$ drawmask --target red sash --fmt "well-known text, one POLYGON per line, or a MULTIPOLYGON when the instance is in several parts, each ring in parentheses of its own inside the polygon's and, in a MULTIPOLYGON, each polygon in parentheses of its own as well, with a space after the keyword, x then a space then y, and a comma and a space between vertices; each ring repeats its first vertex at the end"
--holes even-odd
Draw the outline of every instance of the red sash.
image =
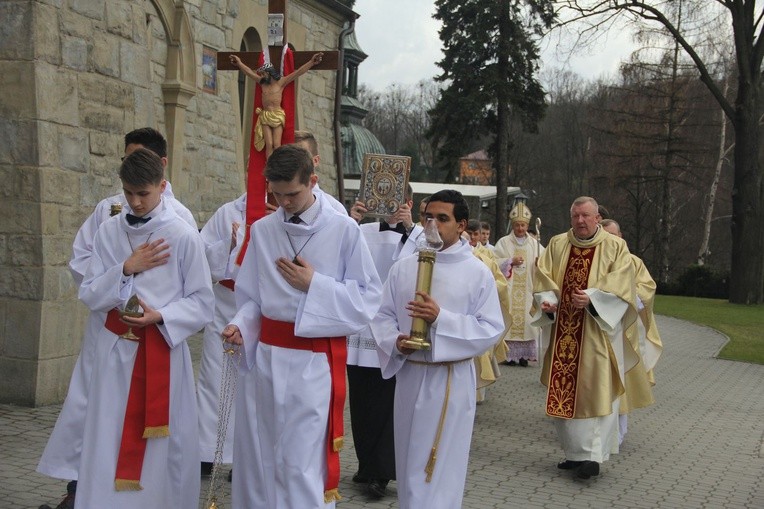
POLYGON ((585 335, 585 309, 576 309, 572 303, 572 294, 575 289, 586 289, 592 262, 595 251, 595 247, 583 249, 572 245, 560 291, 560 301, 558 305, 558 313, 552 336, 552 354, 546 402, 546 412, 548 416, 570 419, 575 415, 578 380, 581 350, 585 335))
MULTIPOLYGON (((132 329, 134 334, 140 338, 132 373, 115 476, 115 487, 116 491, 141 490, 140 481, 147 439, 165 437, 169 436, 170 353, 170 349, 156 325, 132 329)), ((114 308, 107 315, 105 327, 114 334, 121 335, 128 331, 129 326, 119 320, 119 312, 114 308)))
MULTIPOLYGON (((260 87, 256 85, 255 90, 255 103, 253 108, 252 127, 247 173, 248 177, 246 223, 245 238, 236 260, 237 266, 242 264, 250 238, 250 227, 257 220, 265 216, 265 202, 267 195, 267 184, 263 173, 266 165, 266 158, 265 149, 257 151, 254 145, 255 129, 258 117, 256 112, 258 108, 262 108, 262 93, 260 87)), ((285 123, 281 141, 282 145, 294 143, 295 117, 295 82, 293 81, 283 89, 281 106, 285 113, 285 123)), ((286 53, 281 71, 282 77, 291 74, 294 70, 294 62, 292 49, 288 49, 286 53)), ((264 56, 261 52, 258 65, 264 64, 264 56)))
POLYGON ((263 316, 261 320, 261 332, 260 341, 266 344, 285 348, 306 350, 318 353, 326 353, 329 364, 332 381, 326 450, 327 454, 327 476, 324 496, 326 503, 340 499, 338 488, 340 469, 340 461, 339 452, 343 445, 344 432, 343 413, 346 392, 345 381, 345 370, 347 353, 345 337, 318 338, 305 338, 294 335, 294 323, 273 320, 263 316))
POLYGON ((230 289, 228 290, 234 291, 235 284, 235 280, 231 279, 226 279, 218 281, 218 285, 219 284, 224 287, 230 289))

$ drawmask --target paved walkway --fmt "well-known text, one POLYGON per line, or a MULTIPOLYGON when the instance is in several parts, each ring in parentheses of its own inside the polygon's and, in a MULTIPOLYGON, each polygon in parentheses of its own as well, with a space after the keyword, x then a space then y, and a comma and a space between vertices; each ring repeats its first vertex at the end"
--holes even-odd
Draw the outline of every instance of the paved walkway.
MULTIPOLYGON (((463 508, 479 509, 496 508, 764 508, 764 366, 715 359, 726 338, 713 330, 670 318, 657 318, 666 348, 657 370, 656 405, 631 414, 629 432, 620 453, 604 464, 601 476, 584 482, 554 467, 562 457, 550 420, 543 415, 544 390, 538 382, 538 368, 502 367, 504 375, 489 391, 488 400, 478 407, 463 508)), ((61 406, 32 409, 0 405, 0 509, 36 509, 40 503, 58 501, 65 490, 65 483, 33 472, 61 406)), ((344 497, 338 509, 397 507, 394 482, 390 485, 391 496, 381 501, 367 502, 360 488, 349 481, 356 467, 352 446, 343 451, 343 480, 339 488, 344 497)), ((228 483, 224 483, 221 505, 230 508, 228 483)))

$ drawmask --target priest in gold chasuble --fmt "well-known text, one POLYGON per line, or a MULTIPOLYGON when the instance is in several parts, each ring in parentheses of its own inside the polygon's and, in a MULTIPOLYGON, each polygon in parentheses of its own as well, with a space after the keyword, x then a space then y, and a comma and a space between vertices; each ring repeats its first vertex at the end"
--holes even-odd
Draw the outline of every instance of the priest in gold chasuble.
POLYGON ((604 231, 599 225, 600 218, 596 201, 588 197, 579 197, 571 208, 571 231, 552 238, 540 259, 534 286, 534 306, 532 310, 534 325, 544 327, 545 351, 542 367, 541 382, 547 386, 546 413, 555 419, 555 424, 566 458, 557 466, 562 469, 574 469, 579 477, 586 479, 599 473, 599 466, 618 450, 618 412, 619 396, 624 393, 624 373, 640 360, 631 345, 625 341, 623 331, 634 325, 637 315, 634 269, 625 241, 604 231))

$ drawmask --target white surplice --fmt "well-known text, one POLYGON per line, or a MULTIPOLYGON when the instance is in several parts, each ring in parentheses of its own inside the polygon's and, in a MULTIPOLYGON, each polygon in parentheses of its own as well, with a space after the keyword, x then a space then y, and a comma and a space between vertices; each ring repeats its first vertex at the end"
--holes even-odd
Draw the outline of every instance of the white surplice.
POLYGON ((418 263, 416 255, 402 259, 392 267, 383 290, 383 302, 371 326, 384 376, 397 378, 394 410, 396 467, 399 503, 402 509, 444 509, 461 507, 466 476, 476 400, 476 382, 473 358, 491 348, 504 330, 504 323, 493 276, 488 268, 473 254, 469 243, 462 241, 438 253, 433 271, 431 295, 440 307, 440 312, 430 331, 431 349, 404 355, 395 348, 398 334, 409 334, 412 321, 405 305, 414 298, 418 263), (449 367, 452 371, 448 406, 437 454, 437 460, 431 482, 427 483, 425 469, 436 434, 446 392, 449 367))
POLYGON ((287 222, 283 208, 259 220, 251 228, 251 239, 237 279, 235 295, 239 310, 232 323, 239 327, 244 341, 236 399, 235 445, 232 504, 235 509, 332 508, 334 503, 324 503, 324 484, 326 473, 326 444, 331 378, 326 354, 271 346, 259 342, 261 315, 276 320, 295 323, 295 335, 303 337, 343 337, 359 331, 370 321, 378 308, 381 285, 370 254, 358 226, 352 219, 333 210, 322 193, 315 193, 318 214, 312 224, 294 224, 287 222), (276 269, 276 260, 281 257, 292 259, 297 253, 315 268, 308 292, 299 291, 288 284, 276 269))
MULTIPOLYGON (((405 243, 401 242, 402 238, 401 234, 391 230, 380 231, 380 223, 374 222, 359 225, 368 246, 380 279, 384 282, 392 266, 395 262, 416 252, 417 246, 417 241, 424 230, 420 225, 415 225, 405 243)), ((348 337, 348 349, 347 364, 365 367, 379 368, 379 360, 374 340, 371 334, 371 329, 367 326, 359 333, 348 337)))
POLYGON ((150 215, 152 220, 139 226, 129 226, 124 217, 127 210, 103 223, 95 236, 92 258, 79 293, 80 299, 95 313, 103 314, 116 307, 122 307, 133 293, 162 314, 163 324, 157 326, 170 349, 169 437, 148 440, 143 465, 140 491, 115 491, 114 480, 127 400, 138 343, 120 338, 102 326, 97 332, 95 359, 89 392, 75 508, 108 507, 112 509, 132 509, 137 507, 185 509, 198 506, 200 483, 197 415, 192 363, 186 339, 211 320, 214 301, 209 270, 199 234, 163 202, 150 215), (168 263, 132 276, 122 275, 123 263, 137 245, 162 238, 170 245, 168 263))
MULTIPOLYGON (((92 341, 105 319, 105 313, 91 312, 87 319, 83 341, 70 381, 67 396, 60 412, 56 423, 37 467, 38 472, 48 476, 67 480, 77 479, 81 453, 88 392, 95 354, 95 346, 92 341)), ((74 241, 72 256, 69 263, 70 272, 77 286, 81 285, 91 258, 94 238, 99 227, 103 222, 110 218, 111 206, 118 203, 122 205, 123 209, 128 208, 124 194, 121 193, 100 201, 79 229, 74 241)), ((196 230, 196 223, 190 211, 173 196, 170 183, 168 182, 162 197, 176 212, 179 216, 196 230)))
MULTIPOLYGON (((203 338, 203 350, 199 370, 197 393, 199 412, 200 453, 202 462, 213 462, 217 444, 218 426, 219 396, 224 356, 221 332, 236 314, 236 304, 233 290, 220 284, 214 284, 215 306, 213 321, 205 327, 203 338)), ((239 198, 220 207, 205 225, 201 232, 201 236, 206 246, 206 253, 213 281, 235 280, 239 268, 236 261, 246 228, 246 193, 239 198), (231 250, 232 224, 239 223, 236 246, 231 250)), ((235 405, 232 406, 223 449, 223 463, 233 462, 233 424, 235 417, 235 405)))

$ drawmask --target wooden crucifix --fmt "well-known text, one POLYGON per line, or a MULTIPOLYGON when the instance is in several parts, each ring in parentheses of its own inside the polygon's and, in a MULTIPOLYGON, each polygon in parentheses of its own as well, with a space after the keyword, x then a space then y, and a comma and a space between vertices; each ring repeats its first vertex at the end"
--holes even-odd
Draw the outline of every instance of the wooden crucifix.
MULTIPOLYGON (((309 63, 311 70, 337 70, 339 66, 339 51, 324 51, 319 63, 311 62, 317 52, 313 51, 294 51, 287 47, 287 0, 269 0, 268 10, 269 16, 267 49, 268 59, 265 52, 218 52, 217 65, 218 70, 241 70, 235 62, 236 57, 250 70, 259 70, 266 61, 271 64, 278 75, 287 76, 309 63)), ((258 121, 272 122, 266 118, 272 112, 264 112, 263 104, 264 92, 263 86, 259 84, 255 86, 255 107, 253 113, 249 155, 247 170, 248 177, 247 224, 245 243, 236 262, 241 263, 249 238, 249 226, 264 215, 266 210, 267 184, 263 175, 268 153, 264 145, 264 136, 255 133, 259 130, 264 134, 262 125, 258 126, 258 121), (250 199, 259 196, 264 199, 250 199)), ((277 116, 283 118, 283 125, 280 129, 280 144, 288 144, 294 142, 295 118, 295 82, 287 83, 281 94, 281 111, 276 112, 277 116)), ((256 77, 242 69, 249 76, 259 80, 259 72, 255 71, 256 77)), ((277 118, 273 122, 277 124, 282 121, 277 118)), ((271 204, 276 205, 274 200, 270 199, 271 204)))
POLYGON ((287 87, 291 81, 308 70, 338 70, 339 51, 322 52, 317 56, 316 52, 287 50, 286 0, 269 0, 268 43, 267 59, 265 53, 255 52, 219 52, 217 61, 219 70, 240 70, 261 85, 257 90, 262 94, 256 94, 256 101, 264 101, 264 105, 256 104, 256 108, 262 106, 263 118, 256 114, 263 124, 258 129, 258 137, 261 132, 265 135, 258 138, 258 151, 265 147, 267 158, 272 150, 284 143, 290 143, 294 139, 289 135, 293 128, 293 119, 288 118, 295 113, 291 110, 290 97, 294 94, 287 87), (268 63, 271 69, 263 69, 263 63, 268 63), (281 119, 281 109, 287 118, 281 119))

